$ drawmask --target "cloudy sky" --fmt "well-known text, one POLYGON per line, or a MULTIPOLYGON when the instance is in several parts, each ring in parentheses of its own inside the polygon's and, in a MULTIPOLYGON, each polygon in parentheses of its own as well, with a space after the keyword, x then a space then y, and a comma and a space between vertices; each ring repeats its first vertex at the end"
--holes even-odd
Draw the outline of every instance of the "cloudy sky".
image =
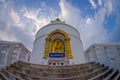
POLYGON ((80 33, 81 38, 83 42, 84 49, 85 49, 94 43, 104 43, 109 42, 107 43, 114 42, 120 42, 120 0, 0 0, 0 40, 14 41, 18 41, 23 43, 26 47, 32 51, 32 47, 35 35, 38 30, 45 25, 49 23, 50 23, 51 20, 55 20, 57 17, 69 24, 75 27, 80 33))

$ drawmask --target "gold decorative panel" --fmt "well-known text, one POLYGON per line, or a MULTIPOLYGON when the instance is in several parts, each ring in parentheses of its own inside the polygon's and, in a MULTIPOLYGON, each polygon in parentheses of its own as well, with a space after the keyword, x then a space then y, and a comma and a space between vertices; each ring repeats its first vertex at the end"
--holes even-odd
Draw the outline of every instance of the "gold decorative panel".
POLYGON ((48 35, 46 39, 46 43, 44 57, 42 58, 47 59, 48 57, 48 55, 50 51, 50 47, 51 47, 50 45, 52 36, 55 34, 60 34, 64 36, 65 43, 64 43, 58 39, 54 41, 53 40, 52 46, 52 52, 64 52, 66 53, 66 58, 68 59, 72 59, 73 57, 71 52, 70 39, 67 33, 59 29, 53 31, 49 34, 48 35), (61 43, 59 44, 59 48, 57 48, 55 49, 56 46, 54 46, 58 43, 57 42, 61 43), (60 47, 61 47, 61 48, 60 49, 60 47), (64 51, 64 50, 65 50, 66 51, 64 51))
POLYGON ((52 44, 52 51, 51 49, 52 53, 57 52, 57 53, 64 52, 65 52, 65 47, 64 42, 59 39, 57 39, 53 41, 52 44))

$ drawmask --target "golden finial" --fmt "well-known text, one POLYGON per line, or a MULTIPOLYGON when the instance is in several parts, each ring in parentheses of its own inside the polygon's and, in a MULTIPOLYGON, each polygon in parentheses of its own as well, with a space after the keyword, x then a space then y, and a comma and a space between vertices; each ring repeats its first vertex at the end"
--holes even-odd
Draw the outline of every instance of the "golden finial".
POLYGON ((57 22, 61 22, 62 21, 58 18, 57 17, 55 21, 57 22))

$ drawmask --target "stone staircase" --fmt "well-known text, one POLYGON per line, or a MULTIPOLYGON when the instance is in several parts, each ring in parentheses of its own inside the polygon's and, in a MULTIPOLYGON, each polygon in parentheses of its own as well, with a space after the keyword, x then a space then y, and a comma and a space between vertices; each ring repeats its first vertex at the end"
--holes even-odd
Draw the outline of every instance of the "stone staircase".
POLYGON ((18 62, 14 62, 16 63, 12 64, 9 66, 3 69, 1 69, 0 74, 0 80, 120 80, 120 72, 117 70, 109 69, 109 68, 94 62, 82 64, 73 65, 57 66, 53 66, 43 65, 33 64, 24 62, 20 62, 20 61, 18 62))

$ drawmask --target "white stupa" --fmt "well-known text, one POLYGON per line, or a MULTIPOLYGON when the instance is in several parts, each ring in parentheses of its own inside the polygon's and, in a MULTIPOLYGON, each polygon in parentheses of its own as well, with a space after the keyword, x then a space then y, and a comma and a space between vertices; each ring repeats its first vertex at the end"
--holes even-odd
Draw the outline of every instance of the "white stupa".
POLYGON ((31 57, 31 63, 39 64, 52 65, 65 65, 78 64, 85 63, 85 58, 83 52, 83 47, 82 42, 80 38, 80 34, 79 34, 78 30, 73 27, 69 25, 57 18, 55 21, 50 21, 52 22, 47 25, 41 28, 37 33, 35 37, 35 39, 33 45, 33 49, 31 57))

